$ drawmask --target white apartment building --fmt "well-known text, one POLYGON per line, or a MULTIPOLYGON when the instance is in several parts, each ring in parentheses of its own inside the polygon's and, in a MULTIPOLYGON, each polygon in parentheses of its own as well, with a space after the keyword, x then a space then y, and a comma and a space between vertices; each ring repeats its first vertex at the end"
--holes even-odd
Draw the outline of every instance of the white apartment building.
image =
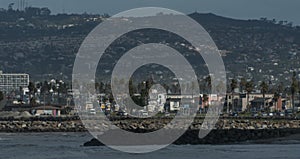
POLYGON ((24 88, 29 86, 29 75, 27 74, 19 74, 3 73, 1 70, 0 72, 0 91, 5 92, 3 93, 8 93, 12 91, 20 90, 20 87, 24 88))

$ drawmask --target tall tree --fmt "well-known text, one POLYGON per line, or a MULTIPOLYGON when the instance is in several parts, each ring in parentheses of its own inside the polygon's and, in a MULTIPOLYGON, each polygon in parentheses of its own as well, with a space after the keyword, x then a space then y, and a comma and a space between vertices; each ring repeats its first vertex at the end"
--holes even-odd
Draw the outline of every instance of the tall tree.
POLYGON ((277 88, 277 92, 280 94, 282 94, 284 90, 284 86, 283 82, 280 82, 277 88))
POLYGON ((267 92, 269 88, 269 85, 264 81, 260 84, 260 88, 262 95, 263 93, 263 101, 264 103, 263 108, 265 109, 266 108, 265 95, 267 92))
POLYGON ((1 102, 4 98, 4 96, 3 92, 0 91, 0 100, 1 102))
POLYGON ((133 81, 131 78, 129 81, 129 90, 130 96, 133 96, 136 92, 135 91, 135 87, 133 83, 133 81))
POLYGON ((202 100, 202 105, 204 106, 205 110, 206 112, 208 107, 207 101, 208 103, 209 99, 209 98, 207 94, 204 94, 202 100))
POLYGON ((206 88, 206 93, 210 93, 211 92, 212 82, 211 84, 212 80, 211 82, 211 76, 210 75, 205 78, 206 88))
POLYGON ((296 76, 296 72, 293 72, 292 80, 291 87, 292 101, 292 105, 293 111, 294 113, 295 105, 295 94, 298 90, 298 82, 296 76))
MULTIPOLYGON (((232 102, 232 111, 234 111, 234 91, 237 87, 238 83, 237 85, 237 80, 236 79, 232 79, 231 82, 230 86, 232 95, 231 100, 232 100, 231 104, 232 102)), ((229 113, 229 105, 227 105, 227 113, 229 113)))
POLYGON ((244 91, 246 87, 247 81, 245 78, 241 78, 240 85, 240 91, 243 92, 244 91))
POLYGON ((245 89, 247 93, 247 108, 249 112, 250 110, 250 106, 249 101, 250 93, 253 91, 254 87, 253 81, 248 81, 245 86, 245 89))
POLYGON ((32 94, 34 93, 35 89, 35 84, 33 82, 29 82, 28 89, 29 89, 29 93, 32 94))

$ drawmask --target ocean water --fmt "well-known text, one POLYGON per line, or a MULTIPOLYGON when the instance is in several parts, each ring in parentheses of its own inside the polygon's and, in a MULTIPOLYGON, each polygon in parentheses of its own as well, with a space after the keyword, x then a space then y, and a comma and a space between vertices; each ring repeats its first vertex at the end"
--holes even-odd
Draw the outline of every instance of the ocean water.
POLYGON ((291 144, 287 143, 283 144, 252 144, 230 145, 186 145, 178 146, 172 145, 161 150, 146 154, 129 154, 113 150, 107 147, 82 147, 83 143, 90 140, 93 137, 87 133, 27 133, 23 134, 11 133, 13 134, 5 133, 0 134, 0 159, 285 159, 283 158, 292 159, 300 159, 300 144, 291 144))

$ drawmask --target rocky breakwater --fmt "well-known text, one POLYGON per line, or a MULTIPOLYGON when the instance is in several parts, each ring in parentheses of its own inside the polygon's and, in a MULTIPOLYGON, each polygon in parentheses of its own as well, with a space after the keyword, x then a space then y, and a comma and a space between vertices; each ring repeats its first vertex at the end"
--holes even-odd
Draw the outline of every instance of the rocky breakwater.
MULTIPOLYGON (((185 133, 177 140, 172 144, 180 144, 178 145, 187 144, 220 144, 237 143, 249 141, 261 140, 285 137, 295 134, 300 134, 300 120, 273 119, 220 119, 215 126, 211 132, 206 137, 202 138, 198 137, 200 128, 207 129, 209 125, 208 123, 203 123, 203 119, 196 119, 193 123, 185 133)), ((163 127, 171 131, 175 131, 181 128, 179 127, 186 123, 176 123, 174 126, 170 125, 166 126, 172 119, 152 119, 142 120, 136 119, 138 120, 126 120, 114 121, 115 125, 125 130, 137 133, 144 133, 154 131, 163 127)), ((86 146, 99 146, 104 144, 94 139, 84 144, 86 146)), ((113 133, 114 130, 110 130, 104 133, 104 135, 107 133, 113 133)))
MULTIPOLYGON (((232 143, 264 139, 270 139, 289 136, 295 134, 300 134, 300 120, 286 119, 277 119, 269 118, 265 119, 243 118, 220 118, 213 128, 209 135, 201 139, 198 136, 200 129, 206 129, 211 128, 208 123, 203 123, 203 118, 196 118, 191 125, 184 123, 184 120, 171 124, 171 118, 159 118, 137 119, 131 119, 127 118, 125 119, 115 118, 94 127, 94 122, 98 122, 104 118, 96 118, 87 123, 91 125, 83 125, 79 117, 77 116, 63 116, 59 117, 43 116, 38 117, 32 116, 27 112, 20 113, 18 112, 0 112, 0 132, 80 132, 87 131, 87 128, 92 129, 98 132, 103 132, 103 135, 113 133, 115 126, 125 130, 137 133, 143 133, 152 132, 163 128, 169 131, 175 131, 188 126, 188 129, 185 134, 180 137, 174 144, 215 144, 232 143), (114 127, 110 125, 109 122, 113 123, 114 127)), ((97 145, 92 143, 88 143, 85 145, 97 145)))
POLYGON ((18 113, 20 112, 1 112, 0 115, 0 132, 10 132, 14 133, 21 132, 79 132, 86 131, 86 130, 83 125, 79 118, 79 117, 74 116, 56 117, 46 116, 42 116, 38 117, 30 115, 30 113, 26 112, 18 113))
POLYGON ((84 127, 80 121, 35 121, 29 120, 27 121, 0 121, 0 132, 11 132, 15 133, 20 132, 81 132, 86 131, 84 127))

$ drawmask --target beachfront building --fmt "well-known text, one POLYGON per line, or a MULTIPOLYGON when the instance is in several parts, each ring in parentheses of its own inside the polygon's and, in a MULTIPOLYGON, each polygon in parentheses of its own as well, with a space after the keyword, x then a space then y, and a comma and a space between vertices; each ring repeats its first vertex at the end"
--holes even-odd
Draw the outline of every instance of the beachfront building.
POLYGON ((24 73, 16 74, 18 73, 6 73, 4 74, 1 70, 0 73, 0 90, 1 92, 8 93, 14 91, 20 90, 20 88, 23 88, 28 87, 29 83, 29 75, 24 73))
POLYGON ((187 103, 190 102, 192 104, 194 104, 197 98, 199 98, 199 95, 185 95, 171 94, 167 94, 165 100, 166 98, 166 106, 167 111, 174 112, 174 111, 178 111, 184 109, 184 110, 188 110, 190 109, 190 105, 187 103), (185 99, 186 104, 183 105, 181 100, 184 99, 185 99))
POLYGON ((248 95, 244 93, 228 93, 226 97, 226 101, 224 105, 229 106, 229 110, 234 112, 237 111, 246 111, 248 107, 247 106, 249 105, 251 110, 256 111, 264 110, 264 109, 272 107, 277 110, 281 110, 283 108, 276 108, 273 106, 274 104, 275 103, 280 106, 275 106, 277 107, 282 107, 282 99, 280 98, 278 102, 274 102, 274 100, 273 102, 274 94, 265 94, 265 98, 263 98, 263 94, 261 93, 251 93, 249 94, 249 98, 248 100, 248 95), (264 101, 262 100, 265 100, 266 108, 264 108, 264 101), (249 103, 246 102, 250 101, 249 102, 249 103))
POLYGON ((41 106, 33 108, 35 111, 36 112, 35 115, 45 115, 56 116, 60 116, 61 114, 62 107, 58 106, 44 105, 46 106, 41 106))

